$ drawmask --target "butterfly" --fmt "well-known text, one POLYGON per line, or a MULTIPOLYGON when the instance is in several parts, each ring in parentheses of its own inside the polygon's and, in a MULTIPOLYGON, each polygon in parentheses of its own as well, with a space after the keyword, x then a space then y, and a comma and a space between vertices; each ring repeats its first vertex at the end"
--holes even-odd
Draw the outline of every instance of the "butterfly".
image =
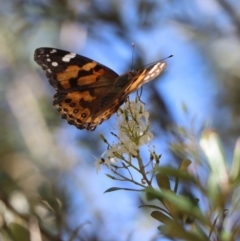
POLYGON ((163 71, 166 66, 166 63, 161 61, 155 63, 145 68, 131 70, 121 75, 119 75, 109 68, 91 59, 77 54, 54 48, 47 48, 43 47, 35 50, 34 56, 34 60, 42 67, 45 72, 51 86, 53 86, 56 92, 53 98, 53 104, 61 114, 62 118, 66 119, 70 125, 74 125, 80 129, 85 129, 93 131, 98 125, 115 113, 124 102, 131 92, 136 90, 146 83, 154 79, 163 71))

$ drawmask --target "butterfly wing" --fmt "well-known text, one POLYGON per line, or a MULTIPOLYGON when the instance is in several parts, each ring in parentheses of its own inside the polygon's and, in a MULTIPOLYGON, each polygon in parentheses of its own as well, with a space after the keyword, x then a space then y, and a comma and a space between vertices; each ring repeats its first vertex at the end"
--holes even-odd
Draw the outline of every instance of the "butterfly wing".
POLYGON ((96 120, 105 116, 109 117, 118 110, 118 109, 124 102, 129 95, 131 93, 135 91, 143 85, 152 80, 162 73, 166 66, 166 62, 157 62, 144 69, 133 70, 126 73, 120 76, 114 81, 106 94, 99 103, 100 110, 104 110, 100 115, 96 116, 96 120))
POLYGON ((121 90, 121 92, 119 98, 120 99, 124 100, 131 93, 135 91, 143 85, 149 82, 154 79, 159 75, 160 75, 165 68, 167 63, 163 62, 158 62, 154 64, 153 64, 148 67, 144 69, 133 70, 128 72, 125 74, 118 77, 114 84, 114 88, 117 89, 121 90))
POLYGON ((106 119, 112 114, 105 103, 106 98, 104 99, 106 95, 110 96, 111 88, 118 77, 118 74, 113 71, 109 68, 86 57, 58 49, 46 48, 39 48, 35 50, 34 59, 45 71, 51 85, 55 88, 56 92, 54 99, 53 104, 61 114, 63 118, 67 120, 69 124, 74 124, 77 128, 82 129, 94 130, 96 126, 106 119))
POLYGON ((68 123, 74 125, 80 129, 94 130, 100 123, 109 118, 112 114, 116 112, 120 105, 123 103, 130 93, 136 90, 144 84, 155 78, 162 72, 166 65, 164 62, 159 62, 144 69, 134 70, 128 72, 120 76, 107 67, 95 61, 80 55, 57 49, 47 48, 39 48, 35 50, 34 59, 45 71, 51 85, 55 88, 56 92, 53 103, 64 119, 68 120, 68 123))

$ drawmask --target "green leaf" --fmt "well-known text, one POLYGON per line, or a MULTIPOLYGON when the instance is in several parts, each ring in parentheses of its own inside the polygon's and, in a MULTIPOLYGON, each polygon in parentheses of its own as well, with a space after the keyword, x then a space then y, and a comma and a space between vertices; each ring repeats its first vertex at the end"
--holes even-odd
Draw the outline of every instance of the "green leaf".
POLYGON ((151 188, 146 188, 146 192, 149 193, 150 193, 157 198, 162 199, 164 203, 169 203, 173 211, 183 214, 185 214, 198 220, 205 225, 208 223, 205 217, 201 212, 198 206, 189 199, 188 198, 183 196, 177 195, 175 193, 168 190, 157 191, 151 188))
POLYGON ((136 190, 138 189, 123 188, 117 187, 113 187, 108 189, 104 192, 104 193, 116 191, 120 190, 131 191, 140 191, 138 192, 143 191, 143 189, 139 190, 141 189, 136 190))
POLYGON ((149 208, 153 208, 161 211, 167 214, 168 214, 167 210, 164 209, 155 205, 149 205, 143 204, 145 205, 140 205, 139 208, 145 207, 149 208))
POLYGON ((165 224, 171 222, 173 222, 173 220, 162 212, 158 211, 153 211, 151 214, 152 217, 161 222, 165 224))
MULTIPOLYGON (((169 178, 163 173, 158 173, 156 176, 157 181, 158 185, 159 186, 161 190, 166 190, 171 191, 170 186, 169 178)), ((174 207, 172 207, 171 203, 167 202, 164 200, 160 198, 159 199, 159 200, 166 208, 171 215, 172 217, 177 218, 177 213, 175 211, 174 207)))
POLYGON ((10 223, 9 227, 11 234, 13 237, 15 241, 30 241, 30 235, 29 230, 17 223, 11 222, 13 223, 10 223))
MULTIPOLYGON (((191 161, 187 159, 186 159, 184 160, 183 160, 179 166, 179 169, 178 167, 179 172, 184 173, 190 165, 191 163, 191 161)), ((174 188, 174 192, 177 193, 179 182, 179 178, 180 180, 179 176, 176 176, 176 179, 174 188)))
POLYGON ((184 160, 183 160, 179 166, 178 170, 182 172, 186 171, 189 166, 190 166, 192 162, 190 160, 186 159, 184 160))
POLYGON ((115 180, 117 179, 113 176, 109 174, 104 174, 111 179, 115 180))
POLYGON ((195 234, 190 231, 186 231, 179 223, 170 221, 171 222, 167 222, 166 225, 163 225, 159 227, 159 230, 166 236, 173 239, 180 239, 186 241, 204 241, 208 240, 206 235, 201 235, 202 237, 199 235, 195 234))
POLYGON ((105 137, 101 134, 100 133, 100 138, 104 141, 102 142, 108 143, 105 137))
POLYGON ((165 189, 169 190, 171 189, 169 179, 164 173, 158 173, 156 174, 156 178, 159 188, 161 189, 165 189))
POLYGON ((159 172, 163 173, 169 177, 169 176, 176 177, 177 177, 185 181, 189 181, 195 184, 197 184, 197 182, 195 178, 195 177, 190 174, 185 172, 181 172, 177 169, 172 167, 160 167, 156 170, 159 172))
POLYGON ((226 160, 223 149, 221 144, 220 139, 217 133, 211 130, 205 130, 202 135, 200 142, 200 145, 205 154, 207 158, 208 163, 210 167, 210 173, 208 181, 208 187, 210 196, 211 194, 210 198, 212 198, 213 202, 218 200, 220 191, 226 192, 228 187, 228 172, 226 164, 226 160))
POLYGON ((240 178, 240 139, 239 137, 236 143, 234 151, 232 164, 230 174, 230 176, 232 180, 236 180, 236 179, 240 178))

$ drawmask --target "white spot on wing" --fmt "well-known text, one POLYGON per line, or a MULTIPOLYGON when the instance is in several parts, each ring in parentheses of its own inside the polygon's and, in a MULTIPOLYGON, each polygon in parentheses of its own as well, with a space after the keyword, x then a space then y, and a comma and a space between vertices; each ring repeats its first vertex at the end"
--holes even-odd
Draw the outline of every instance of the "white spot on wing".
POLYGON ((160 63, 155 64, 152 68, 147 74, 143 80, 143 83, 141 84, 144 84, 150 81, 159 75, 165 67, 167 65, 163 62, 158 62, 160 63))
POLYGON ((47 58, 47 61, 50 62, 52 60, 49 58, 47 58))
POLYGON ((70 60, 71 59, 75 57, 77 55, 74 53, 70 53, 66 55, 62 58, 63 63, 64 62, 69 62, 70 60))
POLYGON ((52 62, 52 66, 56 67, 57 65, 58 67, 58 63, 56 62, 52 62))
POLYGON ((144 79, 145 81, 149 79, 150 77, 148 74, 144 79))
POLYGON ((158 67, 159 63, 155 65, 149 72, 150 76, 158 67))
POLYGON ((54 53, 58 51, 56 49, 52 49, 50 52, 50 53, 54 53))

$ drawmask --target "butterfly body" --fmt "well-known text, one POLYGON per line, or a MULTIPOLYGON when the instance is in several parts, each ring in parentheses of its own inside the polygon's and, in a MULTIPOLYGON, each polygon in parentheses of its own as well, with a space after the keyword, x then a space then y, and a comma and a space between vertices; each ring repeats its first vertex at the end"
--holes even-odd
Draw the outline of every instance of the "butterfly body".
POLYGON ((68 123, 74 125, 80 129, 94 130, 98 125, 115 113, 120 106, 126 99, 130 93, 136 90, 144 84, 150 81, 158 76, 167 65, 163 62, 159 62, 144 69, 132 70, 120 76, 109 68, 95 61, 80 55, 57 49, 47 48, 39 48, 35 50, 34 59, 45 71, 50 84, 55 88, 56 92, 53 98, 53 104, 68 123))

